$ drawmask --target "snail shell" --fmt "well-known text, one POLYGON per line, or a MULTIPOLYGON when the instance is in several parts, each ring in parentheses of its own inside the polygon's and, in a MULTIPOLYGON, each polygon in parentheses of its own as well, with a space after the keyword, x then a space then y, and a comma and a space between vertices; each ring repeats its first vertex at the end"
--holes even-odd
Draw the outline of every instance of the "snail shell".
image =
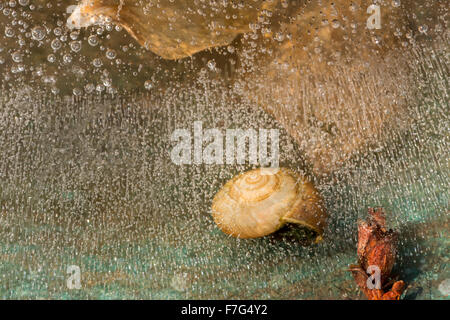
POLYGON ((316 236, 316 242, 320 241, 326 225, 326 213, 321 196, 312 184, 303 177, 285 168, 277 169, 260 168, 243 173, 228 181, 216 195, 213 201, 212 208, 213 219, 223 232, 237 238, 254 238, 266 236, 278 230, 288 223, 304 227, 315 232, 316 236))

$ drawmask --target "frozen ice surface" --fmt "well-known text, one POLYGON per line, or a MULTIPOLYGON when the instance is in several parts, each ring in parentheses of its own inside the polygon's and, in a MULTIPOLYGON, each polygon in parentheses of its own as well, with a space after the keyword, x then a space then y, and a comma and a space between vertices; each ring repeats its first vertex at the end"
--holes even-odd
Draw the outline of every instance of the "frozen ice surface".
POLYGON ((441 104, 446 92, 436 92, 435 86, 426 89, 438 96, 419 103, 416 110, 420 116, 408 132, 395 135, 379 149, 353 161, 340 171, 315 182, 325 197, 330 216, 330 225, 323 243, 312 247, 303 247, 271 238, 245 241, 227 237, 213 223, 210 214, 211 199, 225 181, 251 166, 191 165, 178 166, 170 162, 171 134, 176 127, 192 130, 193 121, 202 120, 206 128, 279 128, 281 132, 281 164, 309 174, 297 146, 279 125, 262 111, 247 105, 228 103, 238 98, 231 90, 214 88, 212 83, 207 92, 202 89, 169 93, 157 99, 147 94, 111 97, 59 98, 24 88, 14 97, 3 97, 0 114, 1 229, 0 233, 2 256, 1 268, 2 280, 1 293, 3 297, 83 298, 355 298, 359 296, 345 267, 355 261, 356 219, 365 217, 367 206, 384 206, 389 214, 389 224, 401 232, 399 267, 401 273, 411 285, 409 292, 419 298, 439 297, 438 286, 448 275, 448 129, 445 107, 441 104), (66 289, 66 269, 70 264, 81 267, 82 290, 66 289))
MULTIPOLYGON (((400 232, 398 263, 394 271, 409 285, 404 297, 411 299, 448 299, 449 219, 449 76, 448 34, 437 46, 413 52, 415 96, 408 97, 408 123, 393 123, 385 138, 355 154, 338 169, 323 176, 315 175, 302 147, 316 145, 321 136, 311 136, 300 146, 276 120, 243 96, 246 89, 238 82, 233 85, 219 72, 232 73, 233 65, 211 57, 218 53, 205 52, 194 58, 172 63, 147 54, 120 27, 108 25, 84 31, 65 30, 60 13, 49 14, 43 29, 28 32, 38 21, 26 15, 19 19, 11 11, 29 11, 29 7, 11 8, 2 0, 0 59, 2 86, 0 95, 0 298, 7 298, 194 299, 226 298, 265 299, 357 299, 362 297, 346 268, 356 261, 356 220, 366 218, 367 206, 383 206, 388 214, 388 225, 400 232), (228 237, 217 228, 211 217, 211 201, 225 181, 253 165, 176 165, 170 160, 171 134, 177 128, 192 130, 194 121, 203 121, 204 128, 278 128, 280 132, 280 164, 303 173, 313 180, 324 196, 330 218, 324 241, 317 245, 307 247, 271 236, 262 239, 240 240, 228 237), (68 289, 68 266, 79 266, 81 289, 68 289), (113 48, 118 55, 111 59, 106 53, 113 48)), ((418 30, 421 34, 445 28, 445 24, 429 23, 418 30)), ((234 59, 235 49, 228 47, 227 51, 234 59)), ((370 92, 370 86, 361 83, 361 89, 370 92)))

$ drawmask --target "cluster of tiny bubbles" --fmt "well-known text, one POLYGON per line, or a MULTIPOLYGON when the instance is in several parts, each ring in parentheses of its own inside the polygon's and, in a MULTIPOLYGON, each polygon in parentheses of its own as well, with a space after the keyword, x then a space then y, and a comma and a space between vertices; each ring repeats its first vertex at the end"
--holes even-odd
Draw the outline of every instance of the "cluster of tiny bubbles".
POLYGON ((63 62, 66 64, 70 64, 72 62, 73 58, 71 54, 64 54, 63 58, 63 62))
POLYGON ((428 30, 428 26, 426 25, 422 25, 418 27, 419 32, 423 34, 426 34, 428 30))
MULTIPOLYGON (((289 60, 254 62, 252 55, 262 50, 269 58, 284 41, 297 39, 287 31, 280 32, 278 26, 265 24, 275 13, 264 9, 256 23, 249 25, 251 32, 220 48, 175 61, 167 61, 140 47, 122 27, 111 22, 77 30, 65 27, 66 7, 63 1, 17 0, 0 2, 0 75, 12 89, 2 94, 0 101, 0 243, 3 279, 0 283, 0 296, 58 298, 79 294, 84 297, 178 298, 188 296, 199 298, 337 298, 358 298, 357 287, 345 269, 356 261, 357 218, 366 217, 367 207, 383 205, 389 213, 389 225, 400 231, 399 261, 403 263, 406 275, 419 274, 406 280, 416 286, 431 287, 427 291, 448 294, 449 282, 445 274, 445 225, 448 202, 448 123, 445 118, 448 96, 447 55, 432 48, 411 56, 410 68, 419 73, 410 74, 418 93, 407 92, 403 77, 406 69, 393 76, 388 72, 365 72, 363 81, 348 68, 323 70, 326 82, 312 72, 306 72, 297 83, 283 77, 296 72, 289 60), (219 230, 211 219, 211 201, 219 189, 236 174, 257 167, 250 163, 226 165, 176 165, 170 159, 173 131, 180 128, 192 133, 194 121, 202 121, 204 129, 214 128, 225 134, 228 128, 274 128, 280 131, 280 164, 310 177, 323 195, 331 221, 323 242, 310 247, 269 237, 251 240, 229 238, 219 230), (380 104, 380 96, 387 95, 390 101, 402 98, 395 94, 397 86, 408 99, 413 120, 393 117, 392 129, 387 125, 383 139, 370 137, 374 145, 358 151, 337 170, 322 177, 314 175, 310 159, 303 159, 324 147, 331 159, 347 147, 336 136, 348 126, 348 121, 361 116, 361 130, 371 132, 372 123, 357 112, 346 118, 342 106, 358 100, 370 112, 370 104, 378 107, 372 118, 394 113, 386 104, 380 104), (75 294, 64 288, 65 264, 79 263, 86 272, 82 277, 91 284, 75 294), (224 67, 247 65, 255 72, 235 73, 244 80, 221 77, 224 67), (275 111, 283 110, 278 118, 263 108, 268 100, 275 111), (246 85, 261 89, 265 100, 257 101, 258 93, 246 85), (266 48, 258 45, 264 33, 270 44, 266 48), (279 79, 263 72, 266 65, 279 79), (321 106, 338 111, 322 114, 321 106), (242 43, 249 43, 249 48, 242 49, 242 43)), ((410 40, 440 29, 430 21, 421 21, 411 30, 399 28, 394 35, 410 40)), ((317 25, 339 33, 347 23, 356 33, 357 26, 340 15, 325 18, 317 14, 317 25)), ((312 31, 313 47, 297 43, 313 60, 327 49, 314 45, 321 41, 319 34, 312 31)), ((369 34, 368 39, 378 46, 384 45, 378 35, 369 34)), ((353 3, 345 2, 345 10, 365 12, 353 3)), ((247 1, 218 1, 242 7, 247 1)), ((282 0, 280 7, 287 10, 293 1, 282 0)), ((151 15, 153 1, 147 1, 147 14, 151 15)), ((207 6, 196 11, 207 18, 207 6)), ((400 0, 389 0, 393 7, 400 7, 400 0)), ((238 15, 229 15, 230 21, 239 19, 238 15)))
POLYGON ((282 42, 284 40, 284 36, 283 32, 277 32, 275 35, 275 39, 280 42, 282 42))
POLYGON ((88 39, 88 43, 92 46, 97 46, 99 44, 99 40, 97 36, 98 35, 90 35, 88 39))
POLYGON ((89 84, 86 84, 84 90, 85 88, 85 92, 89 94, 90 93, 94 92, 95 90, 95 85, 91 83, 87 83, 89 84))
POLYGON ((151 80, 146 80, 144 83, 144 88, 147 90, 151 90, 153 87, 153 81, 151 80))
POLYGON ((95 58, 92 62, 93 65, 97 68, 101 67, 103 64, 102 60, 99 58, 95 58))
MULTIPOLYGON (((83 64, 90 64, 90 68, 86 66, 85 78, 77 78, 84 82, 81 87, 83 87, 88 83, 101 84, 97 92, 103 92, 102 86, 112 89, 112 79, 97 78, 98 71, 103 65, 116 66, 120 68, 115 73, 114 78, 128 73, 134 76, 139 76, 141 82, 143 77, 151 76, 148 69, 140 67, 138 71, 134 71, 134 55, 141 49, 133 44, 130 37, 126 35, 126 43, 119 44, 111 43, 99 45, 105 41, 112 40, 110 32, 123 32, 123 28, 119 25, 114 25, 110 19, 106 19, 106 24, 79 30, 67 29, 65 21, 66 16, 65 7, 59 4, 55 7, 37 0, 34 4, 25 0, 17 6, 17 1, 1 2, 0 7, 5 22, 3 26, 4 38, 8 39, 8 55, 14 63, 7 67, 2 80, 11 83, 7 86, 12 86, 11 77, 18 81, 29 74, 34 77, 56 76, 56 82, 50 85, 64 87, 64 92, 79 92, 68 87, 76 83, 59 80, 65 73, 65 68, 78 61, 83 64), (42 63, 43 71, 42 76, 32 72, 34 62, 42 63), (58 12, 49 19, 46 15, 45 8, 54 10, 58 12), (20 78, 13 77, 20 73, 24 75, 20 78), (97 54, 101 51, 103 58, 97 54), (112 64, 108 64, 108 61, 115 62, 112 64), (124 50, 118 52, 119 47, 124 50), (82 44, 86 41, 88 46, 82 44)), ((4 65, 9 59, 3 55, 0 58, 0 65, 4 65)), ((145 58, 140 51, 141 56, 137 65, 141 65, 141 61, 145 58)), ((126 86, 132 87, 132 83, 126 86)), ((136 77, 136 82, 140 81, 136 77)))

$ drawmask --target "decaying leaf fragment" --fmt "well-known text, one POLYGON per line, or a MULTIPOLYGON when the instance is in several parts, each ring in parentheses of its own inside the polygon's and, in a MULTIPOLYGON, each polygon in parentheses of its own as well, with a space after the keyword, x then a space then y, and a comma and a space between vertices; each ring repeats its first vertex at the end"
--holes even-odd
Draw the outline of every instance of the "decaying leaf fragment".
POLYGON ((386 290, 390 283, 391 272, 395 262, 397 233, 391 230, 386 230, 386 225, 385 214, 382 208, 369 208, 368 212, 369 218, 365 221, 360 221, 358 225, 358 243, 357 247, 358 265, 351 265, 349 268, 357 284, 369 300, 399 300, 405 288, 405 284, 402 280, 394 282, 391 288, 386 290), (375 285, 372 285, 372 277, 380 277, 375 280, 375 285), (376 283, 378 279, 378 286, 376 283))

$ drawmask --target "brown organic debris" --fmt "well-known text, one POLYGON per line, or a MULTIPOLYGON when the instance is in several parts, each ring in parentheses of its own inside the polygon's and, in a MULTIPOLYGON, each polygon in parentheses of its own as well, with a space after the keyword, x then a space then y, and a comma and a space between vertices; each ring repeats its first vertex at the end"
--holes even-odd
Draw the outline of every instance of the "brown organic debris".
POLYGON ((386 225, 385 214, 382 208, 369 208, 368 212, 369 216, 367 220, 358 222, 358 243, 357 247, 358 265, 351 265, 349 268, 357 284, 369 300, 399 300, 405 288, 405 284, 402 280, 394 282, 389 290, 388 288, 391 283, 391 272, 394 265, 397 249, 396 247, 397 233, 391 230, 386 230, 386 225), (374 277, 376 272, 375 269, 379 272, 379 285, 374 287, 370 286, 371 280, 369 277, 374 277))

